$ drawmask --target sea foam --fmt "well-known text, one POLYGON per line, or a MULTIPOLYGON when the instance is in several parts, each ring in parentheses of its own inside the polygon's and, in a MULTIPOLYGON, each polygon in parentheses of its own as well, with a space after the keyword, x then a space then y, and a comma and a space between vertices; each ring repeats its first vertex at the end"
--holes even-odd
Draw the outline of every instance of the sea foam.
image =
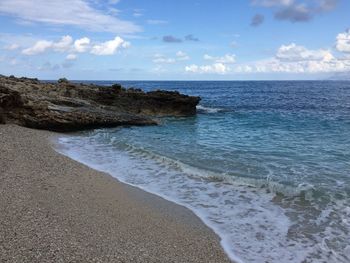
POLYGON ((225 110, 221 108, 207 107, 206 107, 202 105, 199 105, 195 108, 197 108, 197 112, 200 113, 216 113, 225 111, 225 110))
MULTIPOLYGON (((291 192, 290 197, 312 190, 312 186, 302 186, 296 191, 283 189, 283 186, 268 180, 262 182, 229 176, 201 169, 171 158, 153 153, 141 147, 137 147, 118 140, 118 136, 112 136, 107 132, 97 131, 87 136, 69 136, 60 138, 59 142, 63 147, 59 150, 64 154, 95 169, 108 173, 123 182, 137 187, 189 208, 220 236, 222 245, 231 259, 237 262, 261 262, 262 257, 266 262, 300 262, 304 261, 320 262, 324 261, 333 262, 345 262, 343 255, 338 256, 328 244, 334 230, 325 228, 324 233, 309 236, 292 233, 296 223, 292 221, 290 215, 298 213, 287 204, 276 200, 276 195, 281 191, 285 193, 291 192), (323 237, 327 234, 327 239, 323 237)), ((329 219, 329 215, 334 213, 334 207, 330 207, 318 218, 320 226, 329 219)), ((341 220, 346 220, 348 213, 345 209, 341 220)), ((347 204, 338 204, 340 208, 347 204)))

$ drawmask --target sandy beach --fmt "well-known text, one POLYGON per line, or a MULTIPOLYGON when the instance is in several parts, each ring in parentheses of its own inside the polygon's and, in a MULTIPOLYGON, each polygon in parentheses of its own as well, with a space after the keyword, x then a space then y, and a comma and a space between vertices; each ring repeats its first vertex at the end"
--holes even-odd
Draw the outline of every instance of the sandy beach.
POLYGON ((121 183, 107 174, 100 173, 57 153, 53 148, 51 141, 57 134, 45 131, 34 130, 13 125, 0 125, 0 262, 230 262, 220 245, 218 237, 197 218, 190 210, 138 189, 121 183))

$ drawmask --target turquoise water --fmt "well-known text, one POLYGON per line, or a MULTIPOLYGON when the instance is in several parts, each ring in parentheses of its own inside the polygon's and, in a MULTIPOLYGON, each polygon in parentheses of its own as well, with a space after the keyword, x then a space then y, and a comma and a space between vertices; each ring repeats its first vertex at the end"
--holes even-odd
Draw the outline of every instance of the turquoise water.
MULTIPOLYGON (((146 90, 161 89, 177 90, 183 93, 202 96, 197 116, 186 118, 163 118, 161 127, 133 127, 96 130, 63 137, 59 140, 64 147, 63 152, 73 158, 100 170, 108 172, 120 180, 181 204, 191 209, 222 238, 222 245, 231 258, 243 262, 350 262, 350 82, 307 82, 298 81, 294 82, 121 82, 126 86, 140 87, 146 90)), ((98 84, 111 84, 106 81, 98 84)))

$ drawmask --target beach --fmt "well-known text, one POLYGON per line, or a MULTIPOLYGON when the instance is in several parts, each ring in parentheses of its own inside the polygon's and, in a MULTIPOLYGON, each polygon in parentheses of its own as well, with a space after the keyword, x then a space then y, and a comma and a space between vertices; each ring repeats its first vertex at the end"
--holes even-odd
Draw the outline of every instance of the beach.
POLYGON ((95 171, 56 152, 52 146, 56 133, 30 129, 13 125, 0 125, 0 262, 230 262, 220 245, 220 239, 194 215, 190 210, 138 189, 120 182, 106 174, 95 171))

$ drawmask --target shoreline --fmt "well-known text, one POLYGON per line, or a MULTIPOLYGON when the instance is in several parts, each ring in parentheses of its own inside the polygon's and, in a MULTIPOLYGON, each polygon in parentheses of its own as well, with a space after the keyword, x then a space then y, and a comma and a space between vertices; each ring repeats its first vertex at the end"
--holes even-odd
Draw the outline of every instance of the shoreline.
MULTIPOLYGON (((111 177, 127 187, 131 187, 147 193, 158 198, 160 198, 164 201, 168 202, 172 205, 180 206, 182 210, 183 209, 189 210, 193 215, 189 215, 190 217, 186 223, 187 224, 193 222, 193 216, 199 219, 201 224, 203 224, 211 230, 217 237, 223 250, 226 254, 230 261, 236 263, 241 263, 243 262, 232 250, 231 244, 229 239, 225 232, 224 232, 216 225, 207 218, 206 214, 188 204, 187 204, 158 191, 152 190, 146 187, 131 183, 126 180, 119 177, 112 171, 107 171, 102 169, 98 166, 94 166, 91 162, 84 160, 76 156, 80 156, 73 153, 73 157, 69 152, 69 146, 67 150, 65 145, 59 142, 66 134, 60 134, 52 139, 51 143, 52 142, 54 150, 70 159, 86 166, 94 170, 105 174, 111 177)), ((163 210, 162 213, 167 212, 166 210, 163 210)), ((71 135, 74 136, 74 133, 71 135)))
POLYGON ((51 132, 34 130, 13 125, 0 125, 0 145, 3 150, 0 156, 2 184, 0 188, 0 220, 2 227, 0 234, 0 261, 4 262, 30 260, 36 260, 50 262, 79 261, 118 262, 231 262, 220 245, 219 237, 208 227, 189 209, 137 188, 123 183, 107 174, 96 171, 61 154, 54 150, 49 140, 57 134, 51 132))

